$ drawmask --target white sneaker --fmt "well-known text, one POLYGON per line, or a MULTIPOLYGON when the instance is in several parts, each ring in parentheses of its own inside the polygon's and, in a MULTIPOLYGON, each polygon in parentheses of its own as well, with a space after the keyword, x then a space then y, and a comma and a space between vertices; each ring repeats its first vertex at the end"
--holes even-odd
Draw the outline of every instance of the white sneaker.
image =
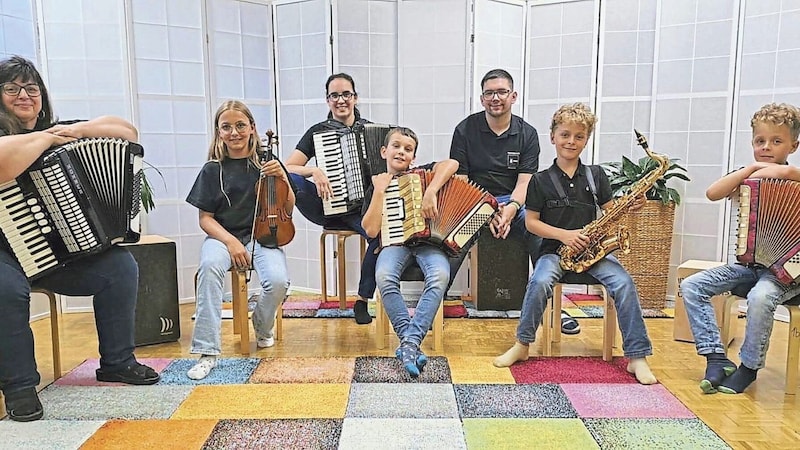
POLYGON ((205 356, 201 356, 197 364, 187 371, 187 376, 191 379, 195 380, 199 380, 203 379, 208 376, 210 372, 216 365, 216 356, 205 356))
POLYGON ((260 337, 258 338, 257 339, 257 347, 260 348, 267 348, 272 347, 275 345, 275 341, 274 337, 260 337))

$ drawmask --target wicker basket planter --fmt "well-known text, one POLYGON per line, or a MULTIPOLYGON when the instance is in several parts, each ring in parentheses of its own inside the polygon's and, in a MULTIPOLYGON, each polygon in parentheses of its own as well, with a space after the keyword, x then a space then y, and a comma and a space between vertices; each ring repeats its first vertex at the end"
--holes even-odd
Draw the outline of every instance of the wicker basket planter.
POLYGON ((626 255, 619 252, 614 253, 633 278, 639 294, 642 308, 655 309, 664 308, 666 303, 667 286, 674 224, 675 202, 670 202, 665 205, 659 200, 648 200, 643 208, 639 210, 626 215, 622 222, 629 230, 631 237, 631 252, 626 255))

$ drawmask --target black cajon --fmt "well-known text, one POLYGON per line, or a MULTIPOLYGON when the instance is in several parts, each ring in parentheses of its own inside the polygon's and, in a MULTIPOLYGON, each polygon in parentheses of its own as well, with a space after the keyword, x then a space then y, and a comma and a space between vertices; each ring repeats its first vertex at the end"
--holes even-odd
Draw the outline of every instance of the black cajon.
POLYGON ((523 243, 515 239, 495 239, 489 229, 484 229, 476 243, 471 250, 469 279, 470 293, 477 310, 520 310, 528 281, 529 265, 529 256, 523 243))
POLYGON ((143 235, 138 243, 124 245, 136 259, 139 267, 139 279, 135 326, 135 345, 138 346, 177 341, 180 337, 180 317, 178 301, 176 250, 175 242, 158 235, 143 235))

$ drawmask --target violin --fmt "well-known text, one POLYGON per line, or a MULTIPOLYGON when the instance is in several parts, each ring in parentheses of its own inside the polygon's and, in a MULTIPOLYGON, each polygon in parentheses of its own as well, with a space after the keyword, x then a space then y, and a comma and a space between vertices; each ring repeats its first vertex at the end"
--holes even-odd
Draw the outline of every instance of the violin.
MULTIPOLYGON (((290 214, 286 212, 284 206, 286 202, 291 188, 285 179, 274 176, 267 176, 262 173, 256 185, 256 212, 253 227, 253 238, 261 245, 270 248, 277 248, 288 244, 295 237, 295 228, 290 214)), ((263 164, 276 158, 272 148, 273 144, 277 145, 277 138, 271 129, 266 132, 265 146, 263 141, 259 152, 259 162, 263 164)))

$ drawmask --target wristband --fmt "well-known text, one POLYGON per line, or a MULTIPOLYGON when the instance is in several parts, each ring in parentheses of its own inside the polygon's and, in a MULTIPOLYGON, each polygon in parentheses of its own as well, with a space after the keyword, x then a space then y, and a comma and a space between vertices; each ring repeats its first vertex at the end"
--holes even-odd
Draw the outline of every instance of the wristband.
POLYGON ((517 201, 512 199, 507 202, 507 205, 513 204, 516 205, 518 212, 521 208, 521 204, 517 201))

